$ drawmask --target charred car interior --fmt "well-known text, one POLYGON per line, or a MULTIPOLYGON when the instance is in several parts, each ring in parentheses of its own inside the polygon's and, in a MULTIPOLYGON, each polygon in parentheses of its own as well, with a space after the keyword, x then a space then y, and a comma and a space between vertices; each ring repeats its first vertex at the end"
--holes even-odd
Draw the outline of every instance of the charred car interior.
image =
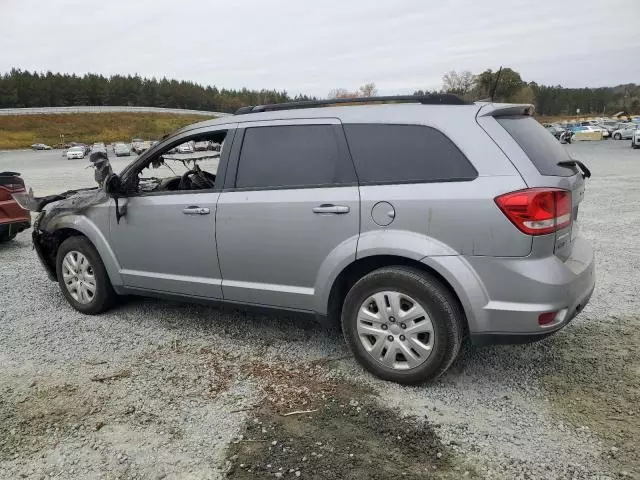
POLYGON ((160 152, 151 156, 143 163, 136 167, 137 175, 130 176, 133 183, 126 185, 126 192, 131 193, 160 192, 172 191, 207 190, 214 188, 218 163, 216 159, 220 157, 227 131, 218 131, 218 132, 191 137, 187 141, 181 140, 178 144, 170 145, 160 152), (210 146, 205 151, 195 149, 194 144, 210 146))

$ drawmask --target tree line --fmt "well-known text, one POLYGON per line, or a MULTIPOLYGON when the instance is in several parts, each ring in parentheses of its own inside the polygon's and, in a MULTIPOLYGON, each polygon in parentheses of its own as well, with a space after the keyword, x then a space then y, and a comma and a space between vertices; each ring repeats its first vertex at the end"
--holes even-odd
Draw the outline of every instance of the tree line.
MULTIPOLYGON (((305 95, 292 97, 285 91, 267 90, 231 89, 203 86, 193 82, 151 78, 143 78, 138 75, 115 75, 108 77, 95 74, 78 75, 47 72, 42 73, 14 69, 0 76, 0 108, 79 106, 89 105, 102 106, 142 106, 232 112, 243 106, 315 99, 305 95)), ((489 98, 493 91, 493 100, 498 101, 535 104, 538 115, 563 115, 586 114, 610 115, 621 111, 632 114, 640 113, 640 86, 632 83, 613 87, 589 88, 565 88, 561 86, 547 86, 523 80, 518 72, 510 68, 503 68, 498 76, 498 72, 489 69, 477 74, 466 71, 459 72, 451 71, 444 75, 441 92, 453 93, 469 100, 479 100, 489 98)), ((353 92, 340 87, 329 92, 328 98, 350 98, 377 95, 376 83, 366 83, 353 92)), ((436 92, 427 90, 416 90, 416 95, 436 92)))
POLYGON ((0 76, 0 108, 41 107, 83 106, 141 106, 188 109, 210 111, 232 112, 242 106, 284 102, 296 100, 308 100, 307 96, 290 97, 287 92, 274 90, 220 89, 214 86, 203 86, 193 82, 151 78, 143 78, 137 75, 114 75, 109 77, 93 74, 88 74, 81 76, 48 72, 42 73, 14 69, 0 76))
MULTIPOLYGON (((623 111, 628 114, 640 114, 640 86, 632 83, 611 87, 589 88, 565 88, 561 86, 548 86, 523 80, 518 72, 510 68, 503 68, 500 72, 489 69, 477 74, 466 71, 461 72, 451 71, 443 76, 442 92, 453 93, 469 100, 479 100, 489 98, 494 88, 494 101, 534 104, 538 115, 573 115, 577 114, 610 115, 623 111)), ((430 93, 420 90, 416 94, 430 93)))

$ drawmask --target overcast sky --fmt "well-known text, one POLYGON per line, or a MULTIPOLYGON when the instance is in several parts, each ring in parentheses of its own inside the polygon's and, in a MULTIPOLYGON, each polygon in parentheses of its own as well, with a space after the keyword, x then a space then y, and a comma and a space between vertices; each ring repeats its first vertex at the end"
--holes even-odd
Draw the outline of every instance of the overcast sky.
POLYGON ((640 81, 640 6, 638 0, 583 0, 564 2, 549 0, 397 0, 389 1, 349 0, 101 0, 0 0, 0 72, 15 67, 31 70, 74 73, 131 74, 182 79, 227 88, 270 88, 325 97, 332 88, 356 89, 361 84, 374 81, 382 94, 409 93, 416 89, 440 88, 442 75, 450 70, 470 70, 475 73, 505 64, 520 72, 524 80, 575 87, 612 85, 640 81))

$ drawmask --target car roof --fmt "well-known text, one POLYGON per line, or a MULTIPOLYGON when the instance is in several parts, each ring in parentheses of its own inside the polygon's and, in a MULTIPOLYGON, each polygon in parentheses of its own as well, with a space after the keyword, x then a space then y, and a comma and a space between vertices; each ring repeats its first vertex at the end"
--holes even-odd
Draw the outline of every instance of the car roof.
POLYGON ((464 105, 433 105, 411 104, 379 104, 320 107, 250 113, 239 115, 227 115, 189 125, 179 130, 175 134, 182 133, 193 129, 220 126, 230 124, 282 120, 331 118, 340 120, 344 123, 397 123, 414 121, 419 122, 429 118, 437 119, 443 115, 476 115, 483 104, 478 102, 464 105))

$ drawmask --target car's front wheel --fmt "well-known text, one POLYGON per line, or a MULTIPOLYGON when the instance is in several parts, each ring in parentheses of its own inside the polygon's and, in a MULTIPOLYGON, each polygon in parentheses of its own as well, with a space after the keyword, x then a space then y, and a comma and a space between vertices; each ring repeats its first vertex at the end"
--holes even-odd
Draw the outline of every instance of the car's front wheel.
POLYGON ((83 313, 90 314, 97 314, 107 310, 114 304, 116 296, 101 258, 93 245, 85 237, 75 236, 67 239, 60 245, 56 258, 56 269, 58 281, 63 294, 72 307, 83 313))
POLYGON ((621 138, 622 138, 620 133, 616 133, 615 135, 614 133, 614 137, 613 135, 614 140, 621 140, 621 138))
POLYGON ((383 379, 405 384, 416 384, 435 379, 446 371, 457 356, 463 339, 464 315, 459 304, 448 289, 437 279, 417 269, 398 266, 378 269, 368 274, 355 283, 346 296, 342 311, 342 329, 346 341, 357 360, 370 372, 383 379))

